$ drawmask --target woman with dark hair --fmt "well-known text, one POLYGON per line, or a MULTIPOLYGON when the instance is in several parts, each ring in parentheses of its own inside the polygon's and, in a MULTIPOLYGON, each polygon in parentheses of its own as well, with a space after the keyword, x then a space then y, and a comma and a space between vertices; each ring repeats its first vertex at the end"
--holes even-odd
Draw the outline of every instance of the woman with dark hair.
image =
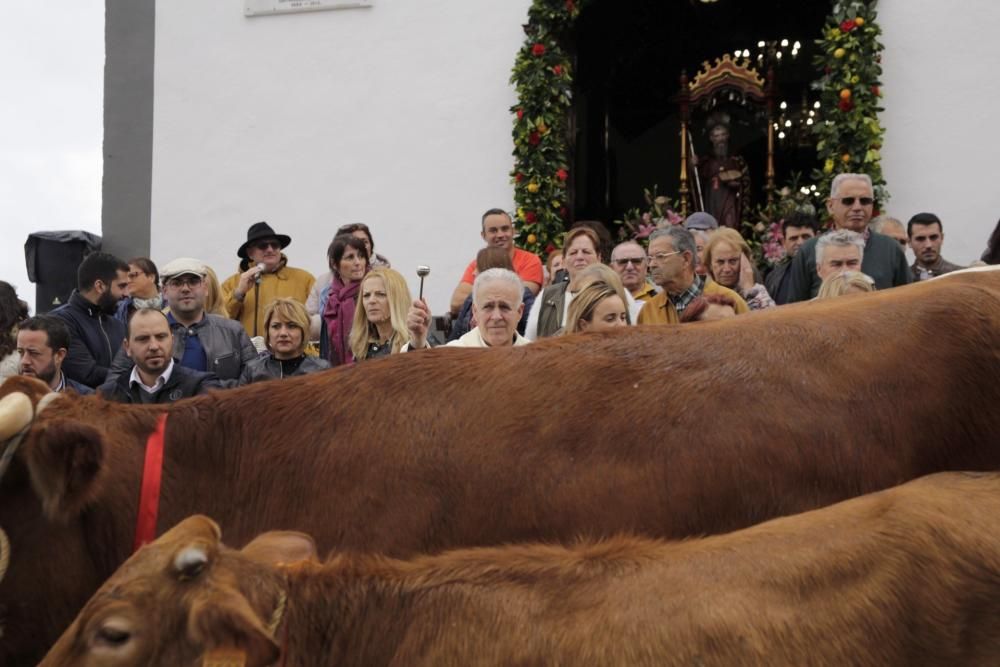
POLYGON ((323 326, 321 332, 321 353, 334 366, 353 362, 353 358, 349 345, 349 337, 352 326, 358 292, 362 281, 369 269, 369 258, 366 244, 362 240, 350 235, 343 234, 335 237, 328 249, 328 259, 333 278, 322 310, 323 326))
POLYGON ((996 265, 1000 264, 1000 222, 999 220, 988 241, 986 249, 981 258, 982 261, 989 265, 996 265))
POLYGON ((16 350, 17 325, 28 317, 28 304, 17 297, 15 289, 8 282, 0 281, 0 379, 4 379, 18 374, 20 357, 16 350))
POLYGON ((146 257, 136 257, 128 260, 128 296, 120 301, 115 316, 120 322, 127 323, 132 313, 141 308, 147 308, 162 309, 164 305, 162 297, 158 270, 152 260, 146 257))

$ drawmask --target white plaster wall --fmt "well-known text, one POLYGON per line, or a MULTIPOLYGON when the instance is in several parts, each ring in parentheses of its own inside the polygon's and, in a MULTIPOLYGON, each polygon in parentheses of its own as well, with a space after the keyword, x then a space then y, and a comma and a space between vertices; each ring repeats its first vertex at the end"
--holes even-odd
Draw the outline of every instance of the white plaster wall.
POLYGON ((961 3, 938 0, 882 0, 878 7, 884 39, 883 72, 885 142, 883 149, 883 167, 891 197, 887 211, 904 221, 919 211, 937 212, 945 227, 944 257, 963 264, 978 259, 1000 215, 1000 126, 995 122, 1000 112, 1000 85, 996 82, 1000 56, 996 35, 1000 25, 1000 5, 990 0, 965 0, 961 3))
POLYGON ((326 248, 339 224, 361 220, 373 229, 377 251, 388 257, 416 291, 416 264, 432 266, 424 293, 435 313, 442 313, 464 267, 481 245, 479 215, 489 207, 512 208, 510 107, 516 99, 508 82, 530 0, 376 0, 373 8, 245 18, 242 0, 163 0, 157 1, 151 255, 160 263, 180 255, 194 255, 212 265, 223 279, 236 270, 236 252, 252 222, 267 219, 278 232, 291 235, 290 264, 319 273, 326 270, 326 248))

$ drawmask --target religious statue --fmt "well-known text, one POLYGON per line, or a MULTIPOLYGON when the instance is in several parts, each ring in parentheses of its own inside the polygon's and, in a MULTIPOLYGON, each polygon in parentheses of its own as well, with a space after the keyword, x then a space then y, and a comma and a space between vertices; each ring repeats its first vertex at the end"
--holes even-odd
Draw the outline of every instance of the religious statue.
POLYGON ((749 207, 750 180, 747 162, 740 155, 731 155, 729 151, 730 135, 728 114, 716 112, 709 116, 706 126, 711 147, 711 154, 691 160, 696 170, 695 189, 696 207, 712 215, 718 221, 718 225, 740 230, 743 210, 749 207))

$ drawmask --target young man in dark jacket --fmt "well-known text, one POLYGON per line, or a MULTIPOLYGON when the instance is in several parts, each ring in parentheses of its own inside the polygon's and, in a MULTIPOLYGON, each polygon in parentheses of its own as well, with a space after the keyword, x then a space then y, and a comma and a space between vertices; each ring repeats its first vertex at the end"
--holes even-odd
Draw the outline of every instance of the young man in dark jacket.
POLYGON ((99 392, 108 399, 126 403, 144 404, 167 403, 204 393, 210 389, 222 387, 214 374, 192 370, 174 362, 172 355, 172 336, 166 316, 160 311, 153 309, 140 309, 133 314, 129 322, 125 350, 135 364, 131 372, 101 386, 99 392))
POLYGON ((79 266, 77 274, 78 286, 67 303, 52 311, 52 315, 59 317, 66 323, 70 333, 70 348, 61 368, 68 378, 89 387, 96 388, 104 381, 111 363, 125 336, 125 325, 114 317, 118 303, 125 295, 128 282, 128 265, 120 259, 108 253, 96 252, 87 256, 79 266))

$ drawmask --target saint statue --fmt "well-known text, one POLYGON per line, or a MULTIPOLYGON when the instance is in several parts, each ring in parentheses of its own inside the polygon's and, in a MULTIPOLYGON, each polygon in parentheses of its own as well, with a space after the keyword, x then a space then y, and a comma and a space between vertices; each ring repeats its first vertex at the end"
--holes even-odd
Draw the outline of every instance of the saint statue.
POLYGON ((729 151, 730 135, 728 114, 716 112, 709 116, 706 126, 711 147, 711 154, 693 160, 698 176, 697 182, 701 198, 697 205, 717 219, 719 225, 740 230, 743 211, 749 207, 750 180, 748 167, 745 160, 739 155, 732 155, 729 151))

